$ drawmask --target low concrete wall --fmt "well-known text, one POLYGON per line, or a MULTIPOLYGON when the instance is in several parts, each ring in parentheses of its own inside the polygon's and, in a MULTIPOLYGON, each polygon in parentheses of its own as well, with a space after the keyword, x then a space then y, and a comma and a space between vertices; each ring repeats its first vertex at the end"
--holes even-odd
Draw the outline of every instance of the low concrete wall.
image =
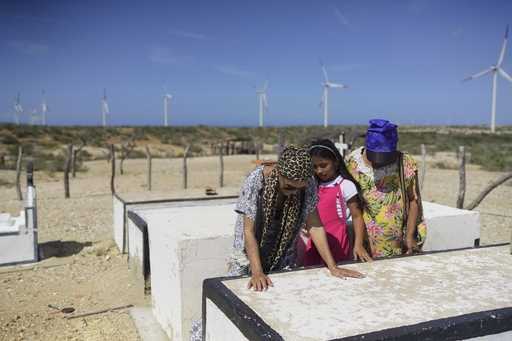
POLYGON ((270 274, 274 285, 265 292, 255 292, 246 288, 248 278, 222 278, 206 280, 204 285, 205 335, 208 340, 226 340, 225 335, 237 335, 236 328, 248 340, 268 339, 277 340, 398 340, 443 340, 447 339, 488 340, 509 340, 512 335, 512 259, 507 245, 428 254, 375 261, 371 263, 353 263, 344 266, 365 273, 365 278, 343 280, 330 276, 325 268, 309 269, 270 274), (224 313, 224 318, 219 316, 220 312, 224 313))

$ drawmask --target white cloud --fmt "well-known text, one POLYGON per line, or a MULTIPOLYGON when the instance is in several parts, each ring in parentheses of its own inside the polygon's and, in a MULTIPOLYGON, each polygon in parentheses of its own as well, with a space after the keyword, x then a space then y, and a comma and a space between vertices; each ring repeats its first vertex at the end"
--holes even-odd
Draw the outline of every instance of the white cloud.
POLYGON ((45 44, 30 41, 16 40, 11 40, 7 42, 7 46, 16 51, 23 54, 35 56, 40 55, 46 54, 49 50, 49 46, 45 44))
POLYGON ((242 70, 239 68, 233 65, 223 65, 219 66, 215 66, 215 69, 220 72, 227 75, 234 76, 242 78, 253 78, 255 77, 255 73, 248 71, 242 70))

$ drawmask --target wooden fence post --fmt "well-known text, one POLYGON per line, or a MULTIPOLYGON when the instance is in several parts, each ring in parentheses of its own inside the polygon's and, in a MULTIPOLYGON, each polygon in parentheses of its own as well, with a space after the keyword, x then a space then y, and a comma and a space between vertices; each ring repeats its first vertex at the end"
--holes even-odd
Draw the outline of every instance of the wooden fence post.
POLYGON ((285 140, 284 133, 282 132, 279 133, 278 142, 278 147, 277 151, 278 157, 279 159, 279 157, 283 151, 284 150, 286 141, 285 140))
POLYGON ((17 196, 18 200, 23 200, 23 196, 21 191, 20 176, 21 171, 21 167, 23 152, 23 148, 20 144, 18 147, 18 156, 16 166, 16 184, 17 196))
POLYGON ((188 176, 187 171, 188 173, 187 164, 187 160, 188 154, 190 147, 188 144, 184 151, 183 158, 183 188, 186 189, 187 189, 188 183, 188 176))
POLYGON ((460 168, 459 169, 459 189, 457 201, 457 205, 456 203, 457 208, 462 209, 464 204, 465 193, 466 187, 465 164, 466 160, 466 156, 464 146, 460 146, 459 149, 460 168))
POLYGON ((426 172, 426 146, 423 144, 421 144, 421 169, 420 186, 420 190, 424 189, 423 188, 424 181, 426 172))
POLYGON ((81 144, 78 148, 74 148, 73 150, 71 166, 72 173, 72 177, 75 178, 76 176, 76 162, 78 155, 82 149, 83 149, 86 144, 86 141, 83 139, 81 139, 81 144))
POLYGON ((114 195, 116 193, 115 188, 115 162, 116 164, 115 151, 114 144, 111 144, 110 146, 110 150, 111 168, 111 177, 110 186, 112 195, 114 195))
POLYGON ((70 196, 69 181, 69 175, 71 164, 71 160, 73 152, 73 146, 71 143, 67 148, 67 153, 64 168, 64 182, 65 198, 69 198, 70 196))
POLYGON ((147 186, 149 191, 153 190, 152 189, 152 157, 148 146, 146 144, 145 150, 146 148, 147 166, 147 186))
POLYGON ((222 149, 223 142, 221 142, 221 144, 219 156, 220 167, 219 182, 219 187, 223 187, 224 185, 224 171, 223 152, 223 147, 222 149))
POLYGON ((123 142, 121 146, 120 161, 119 167, 120 175, 124 175, 124 162, 125 160, 133 150, 135 147, 134 137, 132 136, 131 138, 124 142, 123 142))

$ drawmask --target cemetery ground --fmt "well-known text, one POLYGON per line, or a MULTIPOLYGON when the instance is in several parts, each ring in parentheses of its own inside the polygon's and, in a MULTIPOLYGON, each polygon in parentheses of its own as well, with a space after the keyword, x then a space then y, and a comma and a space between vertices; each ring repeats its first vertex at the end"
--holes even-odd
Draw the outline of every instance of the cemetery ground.
MULTIPOLYGON (((39 263, 26 266, 0 268, 0 340, 139 340, 136 329, 126 309, 115 310, 72 319, 65 317, 124 306, 129 304, 151 306, 150 298, 144 297, 142 288, 136 285, 128 268, 126 255, 119 254, 112 239, 112 201, 110 191, 110 164, 105 160, 85 161, 88 172, 77 172, 77 177, 70 180, 71 198, 65 199, 61 172, 36 172, 35 177, 38 198, 39 240, 43 258, 39 263), (73 307, 76 312, 67 315, 48 305, 60 308, 73 307)), ((219 188, 219 160, 217 156, 189 158, 188 190, 182 189, 182 159, 153 159, 152 192, 146 190, 146 159, 126 159, 123 176, 116 174, 116 189, 121 196, 130 199, 153 199, 203 196, 207 186, 216 188, 219 195, 236 194, 245 176, 255 167, 253 155, 224 156, 224 188, 219 188)), ((510 241, 512 226, 512 180, 490 193, 476 209, 481 213, 481 245, 510 241)), ((422 195, 425 200, 455 207, 458 190, 458 162, 453 153, 442 152, 427 156, 427 169, 422 195)), ((491 182, 505 173, 487 171, 476 165, 470 163, 467 167, 466 204, 470 202, 491 182)), ((18 215, 21 208, 21 202, 17 200, 14 186, 15 170, 0 170, 0 211, 18 215)))

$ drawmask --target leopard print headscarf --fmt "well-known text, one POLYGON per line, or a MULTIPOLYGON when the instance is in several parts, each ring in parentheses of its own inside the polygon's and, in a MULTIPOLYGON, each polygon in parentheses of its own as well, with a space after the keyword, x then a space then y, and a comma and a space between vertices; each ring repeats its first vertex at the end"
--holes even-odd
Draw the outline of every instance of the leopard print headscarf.
POLYGON ((264 271, 266 272, 279 269, 281 263, 298 232, 300 226, 298 226, 304 197, 304 190, 299 191, 295 194, 286 197, 283 204, 280 223, 278 223, 279 229, 276 229, 272 223, 277 210, 276 204, 280 189, 279 182, 279 175, 280 175, 292 180, 307 181, 311 178, 313 170, 311 159, 309 153, 306 149, 293 146, 288 146, 280 156, 277 167, 273 169, 269 175, 264 178, 263 195, 262 194, 263 221, 262 232, 260 242, 260 254, 264 271))

